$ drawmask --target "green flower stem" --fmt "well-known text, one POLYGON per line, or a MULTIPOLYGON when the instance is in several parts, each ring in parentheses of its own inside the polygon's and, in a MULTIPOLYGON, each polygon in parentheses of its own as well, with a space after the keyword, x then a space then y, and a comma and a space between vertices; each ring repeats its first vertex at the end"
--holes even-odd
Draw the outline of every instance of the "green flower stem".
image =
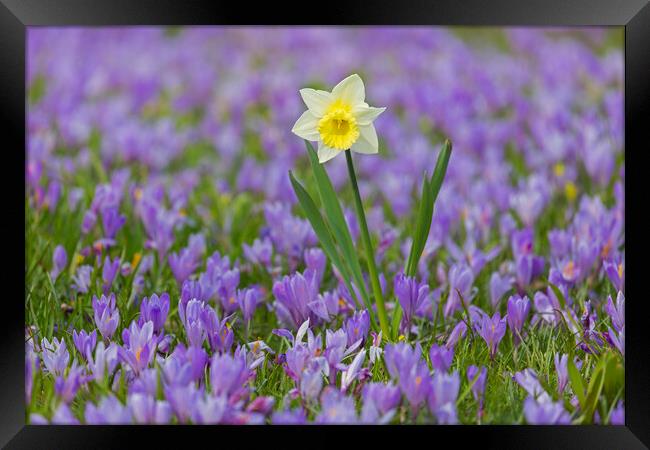
POLYGON ((378 318, 384 339, 390 338, 390 332, 382 293, 375 262, 375 256, 373 250, 358 186, 350 150, 345 150, 348 170, 355 198, 355 205, 361 233, 363 245, 366 252, 366 256, 371 285, 376 302, 378 318))

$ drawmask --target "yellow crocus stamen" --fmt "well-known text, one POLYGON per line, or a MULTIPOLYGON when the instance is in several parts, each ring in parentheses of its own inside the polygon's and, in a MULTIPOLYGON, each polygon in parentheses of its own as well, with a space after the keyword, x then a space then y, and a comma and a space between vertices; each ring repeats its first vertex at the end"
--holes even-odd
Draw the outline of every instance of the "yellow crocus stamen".
POLYGON ((623 277, 623 268, 622 263, 619 263, 617 267, 617 270, 619 278, 622 279, 623 277))
POLYGON ((143 350, 142 348, 138 348, 136 351, 135 356, 136 359, 139 363, 141 356, 142 350, 143 350))
POLYGON ((137 187, 134 190, 133 194, 136 201, 138 201, 142 198, 143 192, 141 188, 137 187))
POLYGON ((75 256, 75 264, 78 265, 82 263, 84 259, 84 256, 78 253, 75 256))
POLYGON ((554 173, 558 178, 563 176, 565 172, 565 167, 563 163, 562 162, 558 162, 554 165, 553 169, 554 173))
POLYGON ((569 201, 574 201, 577 196, 577 186, 572 182, 570 181, 565 184, 565 192, 566 196, 569 201))
POLYGON ((139 252, 136 252, 133 256, 131 264, 131 266, 134 270, 135 269, 141 260, 142 256, 143 255, 139 252))

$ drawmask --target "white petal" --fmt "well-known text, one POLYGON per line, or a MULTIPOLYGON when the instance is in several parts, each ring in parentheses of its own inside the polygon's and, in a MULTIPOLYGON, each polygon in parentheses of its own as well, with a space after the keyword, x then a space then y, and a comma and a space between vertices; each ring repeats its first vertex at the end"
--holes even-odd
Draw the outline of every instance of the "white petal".
POLYGON ((302 138, 311 141, 317 141, 319 138, 319 134, 317 128, 318 123, 318 119, 307 109, 300 117, 296 122, 292 128, 292 132, 302 138))
POLYGON ((365 126, 359 127, 360 135, 356 142, 352 145, 351 150, 358 153, 367 154, 374 154, 378 153, 378 140, 375 128, 372 124, 365 126))
POLYGON ((352 112, 360 126, 370 125, 379 115, 385 111, 385 107, 380 108, 374 107, 370 107, 366 104, 355 105, 352 112))
POLYGON ((328 161, 338 155, 341 152, 338 150, 327 146, 321 141, 319 141, 318 152, 319 163, 323 163, 328 161))
POLYGON ((332 102, 332 97, 331 93, 321 90, 317 90, 308 88, 304 88, 299 91, 304 102, 312 113, 317 117, 321 117, 324 115, 327 108, 332 102))
POLYGON ((352 105, 355 105, 364 101, 365 97, 365 88, 362 80, 357 74, 353 74, 344 79, 333 88, 332 93, 332 97, 336 99, 340 99, 352 105))

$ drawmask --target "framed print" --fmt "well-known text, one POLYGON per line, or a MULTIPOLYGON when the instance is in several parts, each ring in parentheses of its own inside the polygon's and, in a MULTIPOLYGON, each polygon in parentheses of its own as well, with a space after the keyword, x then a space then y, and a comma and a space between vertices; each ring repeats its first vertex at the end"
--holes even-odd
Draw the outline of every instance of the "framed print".
POLYGON ((642 151, 647 142, 650 7, 642 1, 608 2, 506 2, 334 4, 307 18, 286 6, 217 5, 206 2, 1 1, 2 109, 6 146, 6 249, 3 382, 2 441, 9 448, 114 448, 141 434, 151 442, 195 439, 196 434, 289 437, 308 443, 331 427, 344 432, 334 445, 404 433, 504 448, 646 448, 650 439, 649 355, 642 292, 643 220, 634 218, 644 200, 642 151), (25 284, 22 303, 16 286, 22 278, 25 284))

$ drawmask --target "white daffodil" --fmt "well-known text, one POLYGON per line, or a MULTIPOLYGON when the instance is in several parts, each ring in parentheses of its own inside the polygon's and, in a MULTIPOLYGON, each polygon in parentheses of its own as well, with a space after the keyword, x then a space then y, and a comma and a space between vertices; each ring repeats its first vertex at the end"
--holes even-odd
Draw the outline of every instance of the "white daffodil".
POLYGON ((386 108, 370 107, 365 101, 365 88, 362 80, 356 73, 349 76, 336 85, 331 92, 306 88, 300 90, 301 97, 308 108, 295 123, 292 132, 305 140, 318 141, 318 154, 319 162, 323 163, 333 158, 342 151, 349 149, 357 153, 370 154, 378 153, 378 141, 373 122, 386 108))

